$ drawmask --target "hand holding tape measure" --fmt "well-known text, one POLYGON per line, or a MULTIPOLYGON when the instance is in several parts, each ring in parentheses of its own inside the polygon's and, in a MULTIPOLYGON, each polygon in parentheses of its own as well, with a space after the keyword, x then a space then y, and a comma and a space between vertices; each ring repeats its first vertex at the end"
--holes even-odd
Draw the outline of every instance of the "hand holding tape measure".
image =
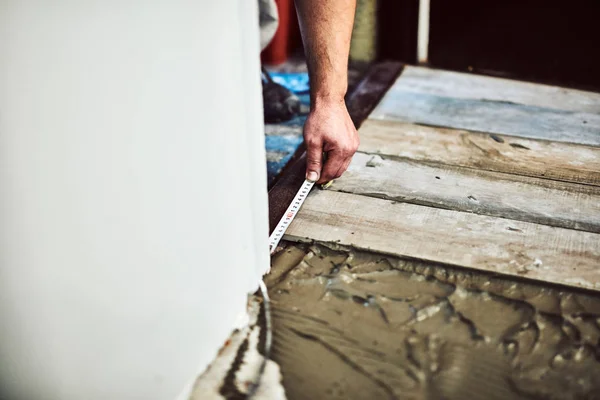
MULTIPOLYGON (((269 238, 269 250, 271 254, 273 254, 291 222, 292 222, 316 181, 312 180, 306 179, 296 194, 294 198, 271 235, 269 238)), ((334 181, 332 180, 320 185, 322 189, 326 189, 332 185, 334 181)), ((323 160, 327 161, 327 154, 323 153, 323 160)))

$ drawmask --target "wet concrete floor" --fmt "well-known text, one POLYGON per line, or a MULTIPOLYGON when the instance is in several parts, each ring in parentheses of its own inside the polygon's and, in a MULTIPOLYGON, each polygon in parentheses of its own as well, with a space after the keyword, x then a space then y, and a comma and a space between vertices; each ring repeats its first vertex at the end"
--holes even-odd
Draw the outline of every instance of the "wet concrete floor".
POLYGON ((284 249, 273 257, 271 274, 265 279, 271 296, 274 340, 271 358, 280 365, 287 399, 600 399, 600 295, 528 282, 421 262, 320 244, 304 245, 286 243, 284 249))

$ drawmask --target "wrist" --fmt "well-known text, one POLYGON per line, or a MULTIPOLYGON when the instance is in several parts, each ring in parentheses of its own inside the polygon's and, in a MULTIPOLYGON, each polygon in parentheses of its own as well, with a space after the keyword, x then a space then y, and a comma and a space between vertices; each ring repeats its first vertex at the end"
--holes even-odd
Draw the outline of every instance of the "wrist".
POLYGON ((345 92, 340 92, 338 93, 319 93, 312 95, 310 101, 311 111, 313 111, 318 108, 318 109, 336 107, 345 106, 345 92))

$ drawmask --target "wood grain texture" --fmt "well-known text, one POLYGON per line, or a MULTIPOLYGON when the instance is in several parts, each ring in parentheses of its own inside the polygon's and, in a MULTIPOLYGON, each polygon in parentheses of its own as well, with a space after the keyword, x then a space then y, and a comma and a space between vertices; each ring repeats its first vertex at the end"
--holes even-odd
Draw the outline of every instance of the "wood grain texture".
POLYGON ((504 102, 463 98, 454 98, 451 93, 444 95, 434 95, 426 93, 418 93, 400 89, 393 89, 388 92, 368 118, 374 119, 391 120, 462 129, 531 138, 600 146, 600 114, 562 110, 504 102))
POLYGON ((364 122, 359 131, 361 139, 360 150, 364 152, 401 157, 406 159, 467 167, 563 181, 581 183, 600 186, 600 148, 589 146, 540 140, 519 138, 503 135, 492 135, 485 133, 432 127, 394 121, 369 120, 364 122))
POLYGON ((600 187, 581 185, 457 167, 429 165, 406 160, 384 159, 377 155, 357 153, 354 157, 349 169, 330 189, 334 190, 430 206, 543 224, 552 226, 596 232, 600 232, 600 187))
POLYGON ((464 73, 410 66, 406 66, 401 77, 390 91, 402 90, 421 93, 458 98, 503 102, 508 102, 559 110, 593 113, 600 114, 600 93, 589 92, 547 85, 464 73))
POLYGON ((595 290, 600 290, 600 235, 592 233, 546 226, 524 222, 409 204, 331 191, 315 191, 308 197, 301 211, 288 229, 287 240, 313 240, 338 243, 400 256, 420 259, 526 278, 595 290))

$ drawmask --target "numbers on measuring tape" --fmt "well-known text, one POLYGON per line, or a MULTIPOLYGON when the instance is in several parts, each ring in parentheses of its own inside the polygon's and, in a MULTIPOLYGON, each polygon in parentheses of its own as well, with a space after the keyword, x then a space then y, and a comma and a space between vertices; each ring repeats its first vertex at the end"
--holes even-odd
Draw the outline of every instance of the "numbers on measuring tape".
POLYGON ((313 182, 306 180, 305 181, 299 190, 273 232, 269 239, 269 247, 271 254, 276 248, 283 235, 291 223, 314 184, 313 182))

